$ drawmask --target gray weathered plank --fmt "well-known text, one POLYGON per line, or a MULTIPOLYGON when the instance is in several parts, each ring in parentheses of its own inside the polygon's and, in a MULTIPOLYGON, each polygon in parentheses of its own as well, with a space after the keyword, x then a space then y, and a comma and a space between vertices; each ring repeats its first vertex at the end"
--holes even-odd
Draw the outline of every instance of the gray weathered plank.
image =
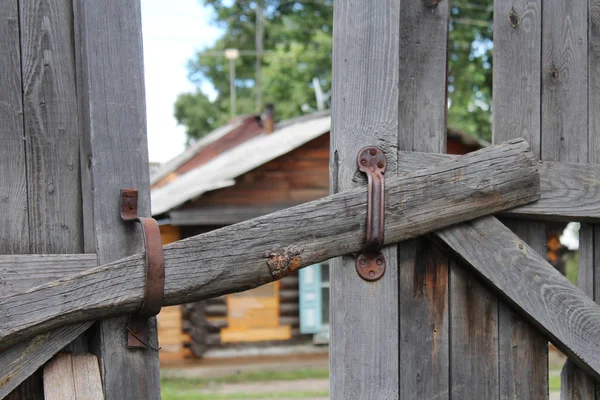
MULTIPOLYGON (((561 74, 556 82, 549 80, 545 82, 544 90, 549 86, 550 94, 557 93, 556 97, 548 97, 547 102, 557 107, 563 107, 553 119, 559 118, 566 121, 557 127, 562 140, 564 136, 567 141, 559 143, 569 151, 559 154, 556 160, 569 162, 576 158, 594 164, 599 163, 598 149, 600 134, 599 102, 600 70, 597 63, 600 59, 600 3, 594 0, 588 2, 569 5, 573 9, 561 10, 566 15, 552 15, 549 22, 564 21, 559 28, 552 40, 545 49, 552 62, 557 58, 566 65, 567 75, 561 74), (585 133, 574 132, 569 124, 574 122, 574 118, 579 118, 577 128, 587 123, 585 133), (563 103, 571 99, 575 100, 575 104, 563 103), (559 56, 555 55, 556 49, 560 50, 559 56), (563 100, 561 96, 570 96, 563 100), (570 115, 575 112, 579 114, 570 115)), ((600 251, 595 233, 600 228, 583 225, 580 230, 578 286, 598 303, 598 298, 594 289, 598 275, 596 271, 600 266, 596 261, 594 254, 600 251)), ((562 376, 561 394, 563 399, 598 399, 598 388, 593 379, 577 368, 568 360, 563 369, 562 376)))
POLYGON ((26 177, 26 162, 24 148, 23 111, 22 106, 20 52, 19 39, 19 26, 17 2, 13 1, 9 2, 5 1, 0 3, 0 69, 2 76, 0 83, 0 151, 0 227, 0 253, 28 253, 29 246, 28 211, 26 177))
MULTIPOLYGON (((502 212, 504 216, 512 218, 522 217, 530 219, 599 222, 600 218, 600 165, 574 164, 545 161, 539 164, 541 192, 541 198, 536 202, 502 212)), ((398 157, 399 168, 400 172, 412 171, 418 168, 424 168, 457 157, 453 155, 411 152, 400 151, 398 157)))
MULTIPOLYGON (((273 214, 172 243, 164 247, 166 268, 165 305, 172 305, 249 289, 284 276, 301 267, 359 250, 364 244, 367 205, 366 187, 362 186, 273 214), (233 264, 245 268, 230 268, 233 264)), ((386 218, 385 243, 391 244, 440 228, 526 202, 537 199, 537 164, 524 141, 516 141, 470 154, 431 168, 388 179, 386 185, 386 218)), ((32 335, 68 322, 78 322, 132 311, 141 305, 144 280, 144 256, 140 253, 31 290, 0 299, 0 348, 16 342, 25 335, 32 335)))
MULTIPOLYGON (((363 146, 372 145, 380 147, 387 154, 387 176, 395 176, 396 164, 396 146, 398 138, 398 69, 400 1, 385 0, 375 6, 368 0, 359 0, 354 2, 341 2, 334 7, 333 70, 332 91, 333 95, 330 158, 330 189, 332 193, 343 192, 365 181, 361 173, 357 173, 356 160, 358 152, 363 146)), ((394 333, 398 331, 398 278, 396 245, 382 249, 387 265, 386 274, 380 281, 369 283, 364 281, 356 274, 354 257, 348 255, 331 261, 330 317, 330 395, 333 400, 397 398, 399 386, 398 377, 398 339, 394 333)), ((355 221, 363 223, 363 217, 355 221)))
MULTIPOLYGON (((35 372, 54 355, 92 326, 92 322, 86 322, 72 326, 68 326, 62 327, 47 333, 41 334, 29 340, 19 343, 0 353, 0 398, 3 398, 21 382, 34 373, 41 375, 41 371, 35 372)), ((18 390, 26 389, 22 386, 30 386, 34 383, 28 380, 28 385, 22 385, 18 390)), ((21 397, 25 400, 30 398, 29 394, 21 397)), ((39 393, 41 389, 36 387, 35 391, 39 393)))
MULTIPOLYGON (((81 192, 79 173, 79 137, 77 111, 77 100, 75 87, 72 6, 70 1, 60 0, 51 2, 36 0, 19 0, 18 5, 19 39, 15 43, 21 44, 21 57, 24 140, 27 177, 27 200, 29 232, 29 253, 77 253, 82 251, 81 192)), ((11 352, 15 357, 9 364, 17 362, 29 370, 34 367, 29 361, 46 359, 51 355, 46 349, 36 348, 33 352, 21 354, 11 352)), ((38 382, 29 380, 23 384, 29 386, 27 398, 44 398, 38 382)), ((7 386, 11 386, 28 376, 20 370, 7 386)))
MULTIPOLYGON (((500 301, 498 313, 499 326, 498 333, 500 392, 500 399, 531 399, 548 397, 548 340, 537 332, 533 327, 505 303, 500 301)), ((529 221, 505 220, 504 223, 536 252, 541 255, 546 253, 546 224, 542 221, 529 221)))
MULTIPOLYGON (((532 150, 539 159, 541 147, 541 96, 542 0, 518 0, 509 2, 498 1, 494 2, 494 58, 493 81, 493 142, 497 143, 516 137, 521 137, 532 143, 532 150)), ((497 324, 498 380, 500 399, 548 398, 548 341, 537 332, 508 306, 499 300, 497 324)), ((546 222, 508 220, 503 222, 539 254, 545 254, 546 232, 546 222)), ((565 199, 561 198, 559 203, 564 204, 565 199)), ((555 176, 549 182, 555 182, 555 176)))
MULTIPOLYGON (((150 216, 150 199, 143 68, 141 13, 139 0, 125 3, 119 0, 103 0, 95 1, 75 0, 74 13, 79 22, 79 28, 75 33, 75 41, 78 48, 77 66, 83 138, 81 156, 84 207, 91 212, 84 214, 85 249, 98 255, 99 263, 104 264, 142 250, 142 237, 136 225, 120 221, 118 205, 120 189, 129 187, 139 189, 139 216, 150 216)), ((104 393, 107 400, 140 398, 149 399, 160 399, 158 353, 152 350, 130 350, 126 348, 126 316, 99 322, 92 346, 100 361, 104 393)), ((152 319, 151 341, 156 345, 155 319, 152 319)))
POLYGON ((72 39, 73 33, 72 5, 70 0, 43 1, 39 0, 20 0, 20 20, 22 51, 24 118, 26 141, 30 236, 32 253, 77 253, 82 251, 82 216, 79 162, 79 131, 75 77, 75 60, 72 39))
MULTIPOLYGON (((399 261, 399 316, 400 398, 449 398, 449 350, 448 257, 439 251, 426 239, 418 239, 398 245, 399 261)), ((400 22, 399 107, 398 118, 399 124, 398 149, 440 153, 445 152, 446 145, 447 73, 447 44, 450 1, 400 1, 400 22)))
POLYGON ((79 354, 75 355, 67 354, 60 354, 51 361, 44 369, 44 388, 45 400, 104 400, 98 361, 95 355, 89 354, 79 354))
POLYGON ((452 261, 450 268, 450 308, 451 330, 450 336, 451 364, 451 374, 450 379, 452 398, 465 399, 487 399, 498 398, 499 387, 498 358, 498 302, 495 295, 483 285, 459 262, 452 261))
MULTIPOLYGON (((592 225, 581 225, 579 234, 580 238, 579 245, 579 262, 577 286, 592 299, 597 300, 595 288, 596 282, 595 278, 598 261, 595 255, 595 248, 600 244, 594 234, 595 227, 592 225)), ((596 381, 568 359, 563 367, 561 374, 561 398, 565 400, 573 400, 577 399, 588 400, 592 400, 597 398, 597 392, 596 381)))
POLYGON ((203 206, 202 208, 192 209, 174 210, 169 212, 169 221, 171 225, 179 226, 196 225, 223 226, 238 223, 250 219, 255 218, 290 207, 284 204, 276 204, 278 205, 258 206, 203 206))
POLYGON ((31 255, 0 255, 0 284, 1 292, 3 296, 21 291, 72 275, 98 266, 96 254, 55 254, 51 255, 41 254, 33 254, 31 255))
POLYGON ((549 264, 529 246, 515 235, 494 217, 485 217, 470 222, 441 230, 434 233, 456 255, 469 265, 506 301, 575 362, 596 378, 600 378, 600 307, 549 264))

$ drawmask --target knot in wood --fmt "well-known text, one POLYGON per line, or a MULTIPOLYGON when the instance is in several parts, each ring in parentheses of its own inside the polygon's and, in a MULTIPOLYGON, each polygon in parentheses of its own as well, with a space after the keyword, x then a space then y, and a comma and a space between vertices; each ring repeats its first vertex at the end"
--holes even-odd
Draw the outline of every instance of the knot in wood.
POLYGON ((517 28, 519 24, 519 17, 514 8, 511 8, 510 12, 509 13, 508 18, 512 27, 513 28, 517 28))
POLYGON ((268 266, 271 274, 274 280, 278 280, 292 272, 298 270, 301 265, 301 257, 299 256, 300 252, 297 248, 286 248, 279 251, 273 252, 267 254, 268 260, 268 266))

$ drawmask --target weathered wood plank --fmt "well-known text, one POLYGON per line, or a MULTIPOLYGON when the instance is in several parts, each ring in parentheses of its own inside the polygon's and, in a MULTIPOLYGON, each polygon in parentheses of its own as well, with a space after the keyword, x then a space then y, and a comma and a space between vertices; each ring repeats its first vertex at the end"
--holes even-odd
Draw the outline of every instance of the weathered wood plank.
POLYGON ((89 354, 80 354, 76 355, 66 354, 60 354, 44 367, 44 390, 45 400, 104 400, 98 362, 96 356, 89 354))
MULTIPOLYGON (((72 7, 70 0, 62 0, 50 2, 37 0, 18 0, 19 39, 14 43, 21 43, 23 122, 27 183, 29 238, 29 253, 78 253, 82 251, 81 189, 79 175, 79 137, 77 111, 77 100, 75 86, 72 7)), ((28 360, 40 360, 51 355, 43 348, 34 350, 38 354, 28 353, 20 355, 11 353, 17 357, 11 361, 27 364, 27 369, 31 368, 28 360)), ((43 394, 36 377, 35 381, 25 381, 24 386, 30 385, 28 399, 43 399, 43 394)), ((10 386, 23 379, 26 375, 14 376, 10 386)), ((18 236, 12 236, 11 240, 19 242, 18 236)))
MULTIPOLYGON (((145 95, 144 88, 140 1, 136 0, 125 5, 121 0, 103 0, 95 1, 75 0, 74 13, 79 22, 79 28, 75 33, 75 41, 78 48, 77 65, 83 137, 81 149, 84 208, 94 211, 85 215, 85 249, 98 255, 99 263, 104 264, 142 250, 142 237, 136 224, 121 222, 118 209, 120 188, 137 188, 140 195, 138 209, 140 216, 150 216, 150 198, 146 127, 145 95)), ((126 316, 99 322, 92 348, 100 361, 104 394, 107 400, 142 398, 151 400, 160 398, 158 353, 152 350, 131 350, 126 347, 127 336, 125 330, 126 316)), ((157 347, 156 320, 152 318, 151 341, 157 347)))
MULTIPOLYGON (((600 166, 593 164, 572 164, 559 162, 545 161, 539 164, 541 192, 541 198, 536 202, 505 211, 500 214, 512 218, 522 217, 528 219, 600 222, 600 166)), ((425 168, 456 157, 455 155, 409 152, 400 151, 398 156, 399 172, 413 171, 418 168, 425 168)))
MULTIPOLYGON (((334 43, 332 91, 333 95, 330 155, 330 192, 335 193, 345 191, 365 181, 364 177, 357 173, 356 159, 359 149, 372 144, 379 147, 387 154, 387 176, 395 176, 396 156, 395 148, 398 138, 398 69, 400 1, 382 1, 375 7, 367 0, 341 2, 334 7, 334 43)), ((398 340, 394 332, 398 332, 398 278, 396 245, 382 249, 387 265, 385 276, 379 281, 372 283, 365 282, 356 274, 354 257, 348 256, 331 261, 330 317, 330 395, 333 400, 398 398, 398 340)), ((361 225, 365 218, 358 217, 361 225)))
POLYGON ((51 255, 39 254, 33 254, 31 255, 0 255, 0 284, 1 292, 3 296, 21 291, 72 275, 98 266, 96 254, 55 254, 51 255))
MULTIPOLYGON (((399 316, 400 398, 434 398, 441 399, 449 397, 449 323, 448 285, 449 263, 448 257, 436 249, 429 240, 422 238, 398 245, 399 260, 399 316)), ((399 109, 398 116, 399 124, 398 149, 440 153, 446 152, 447 71, 447 45, 450 1, 400 1, 400 18, 399 109)))
POLYGON ((169 218, 170 224, 177 226, 196 225, 200 225, 223 226, 238 223, 250 219, 255 218, 290 207, 283 204, 268 204, 270 205, 248 206, 205 206, 199 208, 169 211, 169 218))
MULTIPOLYGON (((541 106, 542 8, 542 0, 519 0, 510 2, 494 1, 494 58, 493 81, 493 142, 497 143, 516 137, 521 137, 531 142, 532 150, 539 159, 541 148, 541 106)), ((499 398, 505 399, 548 398, 548 341, 540 335, 526 322, 502 301, 498 301, 497 335, 498 372, 499 398)), ((539 254, 545 254, 546 244, 546 222, 508 220, 503 222, 516 234, 533 248, 539 254)), ((552 177, 551 183, 555 181, 557 177, 552 177)), ((565 204, 562 197, 561 204, 565 204)))
MULTIPOLYGON (((587 142, 576 147, 575 140, 581 140, 581 136, 570 131, 566 125, 562 126, 561 137, 575 135, 569 143, 571 152, 578 152, 577 156, 585 161, 595 164, 600 162, 598 151, 600 143, 600 119, 598 115, 600 108, 599 104, 600 70, 598 63, 600 59, 600 3, 596 0, 591 0, 586 4, 579 4, 575 6, 576 12, 566 16, 578 25, 573 32, 567 29, 571 26, 565 25, 560 30, 567 28, 562 39, 572 43, 565 44, 555 41, 551 42, 553 46, 574 47, 569 51, 576 54, 568 54, 573 60, 569 60, 569 66, 576 64, 573 71, 576 75, 572 77, 570 71, 566 77, 562 76, 557 88, 567 91, 578 97, 576 106, 580 109, 587 106, 587 119, 579 121, 580 125, 587 121, 587 142), (581 37, 581 32, 587 25, 587 38, 581 37), (585 21, 582 17, 582 6, 588 12, 585 21), (572 40, 585 40, 587 39, 587 43, 577 42, 577 46, 572 40), (587 58, 587 64, 581 66, 582 58, 587 58), (580 83, 582 79, 586 80, 585 85, 580 83), (586 53, 581 45, 586 45, 586 53), (581 76, 584 71, 587 75, 581 76), (574 84, 574 88, 569 87, 574 84)), ((600 263, 596 261, 595 253, 600 253, 600 244, 598 240, 599 227, 590 225, 582 225, 580 230, 578 286, 587 294, 598 303, 598 297, 595 289, 598 279, 597 269, 600 268, 600 263)), ((561 395, 563 399, 597 399, 600 393, 594 380, 583 371, 575 367, 572 361, 568 360, 563 368, 561 379, 561 395)), ((568 161, 576 156, 569 154, 558 159, 562 161, 568 161)), ((570 122, 571 115, 565 115, 566 122, 570 122)), ((563 99, 551 98, 549 100, 559 102, 563 99)), ((567 109, 562 112, 569 113, 573 110, 567 109)))
POLYGON ((498 318, 498 302, 495 295, 481 283, 459 262, 452 261, 450 268, 450 308, 451 330, 450 334, 451 364, 451 383, 452 398, 465 399, 487 399, 498 398, 499 389, 498 318))
POLYGON ((45 1, 39 0, 20 0, 20 20, 22 51, 24 119, 27 157, 27 174, 31 253, 77 253, 82 251, 82 214, 79 163, 79 131, 75 77, 75 59, 72 39, 73 33, 72 5, 70 0, 45 1))
MULTIPOLYGON (((363 186, 266 216, 172 243, 164 247, 166 268, 165 305, 179 304, 252 288, 284 276, 303 266, 310 265, 333 257, 358 251, 364 244, 367 204, 366 188, 363 186), (231 265, 244 265, 244 268, 230 268, 231 265)), ((537 198, 537 165, 525 142, 518 140, 470 154, 431 168, 388 179, 386 183, 386 218, 385 243, 395 243, 427 232, 532 200, 537 198)), ((4 323, 0 326, 1 347, 24 338, 23 334, 33 335, 66 322, 78 322, 132 311, 141 305, 144 280, 144 254, 140 253, 59 281, 49 283, 31 290, 0 299, 0 317, 4 323)))
POLYGON ((574 361, 597 379, 600 378, 600 307, 549 264, 529 246, 493 217, 486 217, 463 224, 437 231, 433 235, 448 246, 449 250, 469 265, 506 301, 574 361))
MULTIPOLYGON (((543 123, 542 160, 585 163, 589 162, 588 95, 588 2, 553 3, 551 7, 544 7, 543 19, 544 31, 543 50, 542 101, 543 123)), ((582 398, 578 397, 568 397, 567 393, 575 394, 572 383, 578 384, 582 382, 566 382, 563 392, 567 398, 582 398)), ((582 397, 594 396, 594 393, 582 394, 588 388, 580 386, 582 397)), ((573 377, 574 373, 563 375, 568 379, 573 377)), ((593 252, 593 239, 588 242, 593 252)), ((580 246, 580 251, 587 251, 580 246)))
MULTIPOLYGON (((598 263, 595 254, 595 246, 599 245, 598 241, 594 236, 595 227, 592 225, 581 225, 579 235, 580 239, 579 244, 579 262, 577 286, 592 299, 597 301, 595 288, 596 282, 595 277, 595 273, 598 263)), ((568 359, 563 367, 561 374, 561 399, 568 400, 574 399, 592 400, 597 398, 597 392, 596 381, 582 370, 576 366, 574 362, 568 359)))
MULTIPOLYGON (((19 343, 0 353, 0 398, 3 398, 15 388, 19 383, 23 381, 31 375, 35 373, 36 377, 36 381, 26 380, 29 386, 36 385, 35 392, 40 393, 42 385, 37 382, 37 376, 41 380, 41 370, 37 372, 35 371, 66 345, 70 343, 92 326, 92 322, 87 322, 73 326, 68 326, 62 327, 47 333, 42 334, 24 342, 19 343)), ((27 388, 29 395, 20 398, 29 399, 33 389, 27 388)), ((26 385, 22 385, 18 390, 23 390, 26 385)))
POLYGON ((28 253, 29 247, 28 210, 26 176, 26 161, 24 149, 24 140, 20 58, 18 6, 16 1, 9 2, 5 1, 0 3, 0 69, 3 77, 0 81, 0 148, 0 227, 0 253, 28 253))
MULTIPOLYGON (((504 302, 500 301, 498 305, 499 324, 498 335, 499 345, 500 399, 525 399, 548 398, 548 340, 537 332, 533 327, 504 302)), ((508 227, 532 248, 537 253, 543 255, 546 251, 546 223, 542 221, 528 221, 506 220, 502 222, 508 227)))

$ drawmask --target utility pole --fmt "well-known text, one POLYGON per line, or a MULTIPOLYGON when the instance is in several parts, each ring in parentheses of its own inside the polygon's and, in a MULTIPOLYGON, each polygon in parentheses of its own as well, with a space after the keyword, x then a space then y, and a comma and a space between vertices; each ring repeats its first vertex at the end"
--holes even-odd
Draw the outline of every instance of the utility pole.
POLYGON ((236 116, 236 92, 235 81, 236 77, 235 68, 235 63, 240 54, 239 49, 225 49, 225 56, 229 61, 230 85, 230 110, 232 118, 236 116))
POLYGON ((255 89, 256 101, 255 106, 257 114, 262 110, 262 96, 261 73, 263 49, 264 37, 264 11, 262 5, 263 0, 256 0, 256 24, 255 29, 256 33, 255 40, 256 54, 255 89))

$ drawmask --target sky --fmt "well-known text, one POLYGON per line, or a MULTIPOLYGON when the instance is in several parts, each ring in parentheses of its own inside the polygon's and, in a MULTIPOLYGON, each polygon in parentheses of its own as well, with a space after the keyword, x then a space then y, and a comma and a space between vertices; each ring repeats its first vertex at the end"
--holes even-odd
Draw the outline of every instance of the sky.
MULTIPOLYGON (((212 14, 210 9, 201 5, 199 0, 141 0, 144 56, 149 156, 150 162, 165 162, 183 151, 186 137, 184 127, 178 126, 173 114, 173 108, 178 94, 195 91, 195 86, 188 82, 186 64, 195 52, 213 44, 222 32, 211 22, 212 14)), ((201 89, 210 95, 212 90, 208 83, 201 89)))

